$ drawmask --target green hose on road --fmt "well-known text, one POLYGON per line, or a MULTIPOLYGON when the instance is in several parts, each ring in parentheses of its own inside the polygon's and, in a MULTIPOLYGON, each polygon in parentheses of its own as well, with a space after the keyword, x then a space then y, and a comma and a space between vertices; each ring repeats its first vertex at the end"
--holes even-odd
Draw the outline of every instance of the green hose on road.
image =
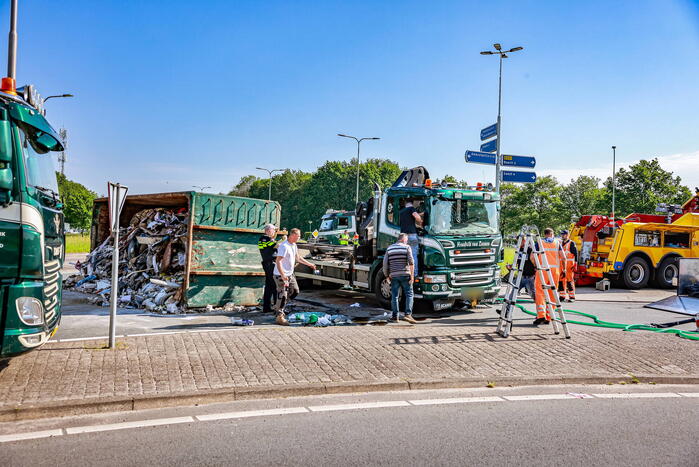
MULTIPOLYGON (((699 340, 699 332, 682 330, 669 328, 658 328, 643 324, 627 324, 602 321, 595 315, 575 310, 563 309, 564 312, 583 316, 592 320, 593 322, 571 320, 567 320, 568 323, 588 326, 608 328, 621 329, 625 331, 630 331, 641 330, 662 333, 674 334, 682 338, 693 340, 699 340)), ((515 306, 525 313, 534 316, 537 314, 518 303, 515 306)), ((529 303, 533 303, 533 300, 517 300, 520 302, 529 303)), ((502 302, 502 298, 496 301, 502 302)))

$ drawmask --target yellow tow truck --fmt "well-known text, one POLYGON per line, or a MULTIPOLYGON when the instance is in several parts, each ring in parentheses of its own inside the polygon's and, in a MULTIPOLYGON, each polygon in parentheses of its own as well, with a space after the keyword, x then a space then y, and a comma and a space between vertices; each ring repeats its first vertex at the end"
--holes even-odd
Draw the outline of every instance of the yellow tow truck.
POLYGON ((571 238, 576 242, 580 256, 576 279, 576 283, 583 285, 602 279, 607 278, 631 289, 645 288, 651 280, 661 288, 673 288, 673 280, 678 274, 677 259, 685 257, 699 257, 699 191, 695 196, 680 207, 664 206, 667 215, 632 214, 623 219, 614 220, 604 216, 584 216, 571 228, 571 238))

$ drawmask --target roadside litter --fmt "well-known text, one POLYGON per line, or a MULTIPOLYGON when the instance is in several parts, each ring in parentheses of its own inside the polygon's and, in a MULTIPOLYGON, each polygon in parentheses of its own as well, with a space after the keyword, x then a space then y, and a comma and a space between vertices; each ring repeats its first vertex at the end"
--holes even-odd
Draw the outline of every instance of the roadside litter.
MULTIPOLYGON (((186 241, 188 218, 188 211, 183 208, 175 210, 157 208, 140 210, 132 218, 129 225, 120 229, 118 302, 120 307, 131 308, 144 308, 150 311, 164 313, 182 313, 183 285, 187 246, 186 241)), ((67 278, 64 284, 66 288, 73 288, 78 291, 95 294, 90 301, 97 305, 108 306, 111 293, 111 277, 113 242, 112 237, 109 237, 89 254, 84 263, 76 263, 76 268, 81 272, 67 278)))
POLYGON ((347 316, 339 314, 333 315, 321 312, 301 312, 297 313, 288 314, 287 319, 290 324, 296 324, 311 325, 319 327, 324 327, 343 324, 352 324, 352 320, 347 316))

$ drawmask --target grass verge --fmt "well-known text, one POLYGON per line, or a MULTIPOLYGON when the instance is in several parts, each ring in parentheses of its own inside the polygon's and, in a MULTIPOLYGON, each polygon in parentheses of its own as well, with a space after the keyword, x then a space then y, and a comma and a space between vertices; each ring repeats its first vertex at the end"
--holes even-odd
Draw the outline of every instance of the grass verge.
POLYGON ((66 234, 66 253, 85 253, 89 252, 90 246, 90 239, 89 235, 75 234, 66 234))

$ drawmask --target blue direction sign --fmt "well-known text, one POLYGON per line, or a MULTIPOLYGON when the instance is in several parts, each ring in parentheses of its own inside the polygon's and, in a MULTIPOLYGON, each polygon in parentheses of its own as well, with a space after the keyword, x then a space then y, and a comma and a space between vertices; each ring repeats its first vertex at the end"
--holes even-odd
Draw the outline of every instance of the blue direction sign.
POLYGON ((503 182, 526 183, 532 183, 536 181, 536 174, 533 172, 509 171, 503 170, 501 172, 502 180, 503 182))
POLYGON ((486 140, 498 134, 497 127, 497 123, 495 123, 481 130, 480 135, 481 142, 482 141, 486 140))
POLYGON ((492 165, 496 165, 496 155, 491 153, 487 153, 467 150, 465 154, 465 158, 466 162, 492 165))
POLYGON ((506 166, 527 168, 534 168, 536 164, 536 160, 535 157, 526 156, 506 155, 502 155, 501 165, 506 166))
POLYGON ((480 150, 483 152, 495 152, 497 149, 497 138, 492 140, 491 140, 481 145, 480 150))

